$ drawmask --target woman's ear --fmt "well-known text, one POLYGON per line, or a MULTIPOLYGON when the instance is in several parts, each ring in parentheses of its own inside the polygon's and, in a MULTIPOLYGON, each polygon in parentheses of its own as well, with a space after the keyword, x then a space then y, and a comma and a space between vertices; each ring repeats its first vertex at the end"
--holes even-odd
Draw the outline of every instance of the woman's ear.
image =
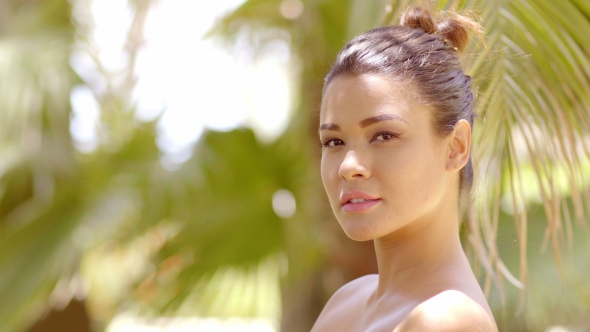
POLYGON ((455 124, 455 126, 449 141, 449 153, 446 167, 448 171, 457 171, 463 168, 469 159, 471 142, 471 128, 469 124, 466 120, 462 119, 455 124))

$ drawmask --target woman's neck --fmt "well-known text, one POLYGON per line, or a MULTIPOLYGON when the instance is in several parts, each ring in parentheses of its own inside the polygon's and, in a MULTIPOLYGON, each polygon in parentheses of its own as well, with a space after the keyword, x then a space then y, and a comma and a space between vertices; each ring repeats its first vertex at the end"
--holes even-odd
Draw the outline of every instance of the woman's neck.
POLYGON ((452 269, 470 269, 460 243, 458 232, 458 216, 456 212, 450 211, 446 213, 441 213, 425 216, 421 220, 417 220, 393 233, 374 241, 379 271, 379 283, 375 295, 376 300, 384 295, 406 293, 415 294, 415 292, 443 285, 452 269))

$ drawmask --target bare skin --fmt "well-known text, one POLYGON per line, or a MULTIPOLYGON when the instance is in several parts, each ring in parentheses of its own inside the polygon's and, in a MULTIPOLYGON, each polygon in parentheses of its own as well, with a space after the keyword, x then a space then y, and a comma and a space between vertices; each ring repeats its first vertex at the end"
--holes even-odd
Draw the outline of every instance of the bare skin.
POLYGON ((325 90, 320 113, 320 139, 324 145, 321 168, 322 180, 335 215, 347 235, 357 241, 374 240, 380 274, 362 277, 345 285, 332 296, 311 331, 497 331, 491 311, 462 249, 459 237, 458 189, 460 170, 468 161, 471 139, 469 124, 464 120, 459 120, 451 134, 443 138, 435 136, 431 123, 431 110, 421 103, 416 88, 377 75, 337 76, 325 90), (369 195, 371 204, 364 209, 361 201, 349 199, 360 192, 369 195))

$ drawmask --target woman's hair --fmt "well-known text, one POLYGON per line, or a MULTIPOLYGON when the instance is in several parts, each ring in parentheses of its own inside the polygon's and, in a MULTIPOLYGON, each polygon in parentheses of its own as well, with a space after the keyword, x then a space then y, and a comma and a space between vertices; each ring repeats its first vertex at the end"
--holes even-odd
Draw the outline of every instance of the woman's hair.
MULTIPOLYGON (((465 118, 473 128, 474 110, 474 97, 470 84, 472 79, 463 73, 458 56, 465 48, 469 40, 468 29, 481 35, 481 28, 478 23, 466 17, 455 14, 449 14, 440 21, 435 21, 428 11, 421 8, 411 7, 404 12, 401 18, 401 25, 377 28, 355 37, 340 51, 324 82, 324 90, 336 76, 347 74, 351 75, 374 74, 382 75, 398 80, 410 81, 419 91, 419 95, 432 109, 432 123, 434 131, 439 137, 444 137, 452 132, 457 121, 465 118)), ((471 155, 460 176, 460 191, 470 191, 473 181, 471 155)))

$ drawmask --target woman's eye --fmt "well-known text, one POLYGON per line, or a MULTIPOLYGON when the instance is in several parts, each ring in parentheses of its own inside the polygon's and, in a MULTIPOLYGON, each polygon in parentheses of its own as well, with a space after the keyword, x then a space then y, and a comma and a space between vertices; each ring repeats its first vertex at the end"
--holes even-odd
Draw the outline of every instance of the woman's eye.
POLYGON ((339 139, 335 139, 331 138, 333 139, 327 139, 321 142, 320 143, 321 147, 327 147, 329 148, 339 146, 343 144, 343 141, 339 139))
POLYGON ((392 139, 398 137, 398 135, 394 133, 390 132, 380 132, 382 133, 378 133, 374 136, 373 141, 387 141, 392 139))

